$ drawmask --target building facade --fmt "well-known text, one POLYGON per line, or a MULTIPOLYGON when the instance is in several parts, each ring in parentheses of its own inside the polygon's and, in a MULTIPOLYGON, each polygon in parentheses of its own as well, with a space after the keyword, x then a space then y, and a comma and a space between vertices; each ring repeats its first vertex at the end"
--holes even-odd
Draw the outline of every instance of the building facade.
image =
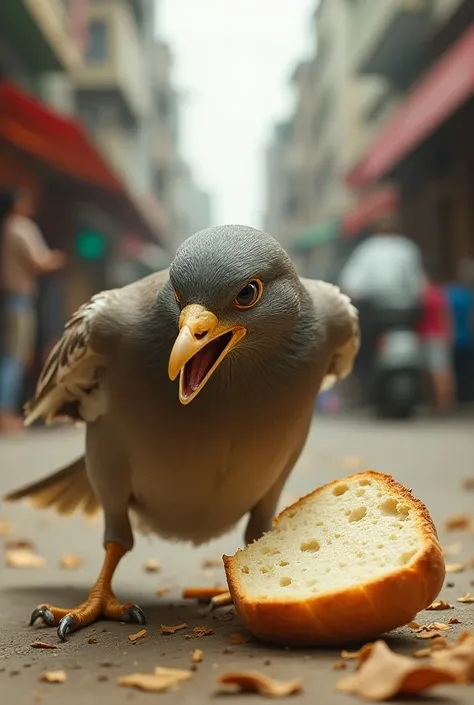
MULTIPOLYGON (((445 281, 454 280, 460 259, 474 256, 474 209, 471 196, 474 186, 474 142, 471 125, 474 121, 474 19, 472 3, 467 0, 423 0, 409 4, 396 0, 381 3, 359 0, 348 3, 354 35, 351 58, 352 70, 363 86, 371 84, 371 90, 361 93, 358 106, 360 138, 348 158, 346 181, 359 199, 354 209, 371 214, 366 202, 389 183, 397 189, 398 197, 391 207, 399 212, 405 232, 420 244, 428 269, 445 281)), ((364 222, 348 213, 348 222, 364 222)), ((357 234, 357 228, 349 228, 349 234, 357 234)))

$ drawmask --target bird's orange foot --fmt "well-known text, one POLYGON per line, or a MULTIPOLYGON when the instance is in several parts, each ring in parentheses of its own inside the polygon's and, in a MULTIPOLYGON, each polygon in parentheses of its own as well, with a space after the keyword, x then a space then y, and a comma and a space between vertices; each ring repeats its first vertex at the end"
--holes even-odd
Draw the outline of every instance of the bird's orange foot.
POLYGON ((93 591, 86 602, 71 610, 54 607, 48 604, 41 605, 33 610, 30 621, 31 626, 40 618, 49 626, 57 626, 57 634, 62 641, 66 640, 68 634, 89 625, 102 618, 132 623, 145 624, 146 620, 143 612, 140 607, 132 603, 119 603, 113 593, 98 594, 93 591))

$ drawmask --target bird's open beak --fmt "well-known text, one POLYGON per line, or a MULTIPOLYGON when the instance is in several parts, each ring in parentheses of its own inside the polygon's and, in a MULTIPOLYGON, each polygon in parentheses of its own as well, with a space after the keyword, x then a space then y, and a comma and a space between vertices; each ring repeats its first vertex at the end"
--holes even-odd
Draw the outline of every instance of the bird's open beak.
POLYGON ((185 307, 180 314, 179 323, 179 334, 174 344, 169 358, 168 373, 171 380, 175 380, 179 373, 179 398, 182 404, 187 404, 193 400, 202 389, 224 358, 246 334, 246 329, 242 326, 230 326, 220 323, 216 315, 197 304, 192 304, 185 307))

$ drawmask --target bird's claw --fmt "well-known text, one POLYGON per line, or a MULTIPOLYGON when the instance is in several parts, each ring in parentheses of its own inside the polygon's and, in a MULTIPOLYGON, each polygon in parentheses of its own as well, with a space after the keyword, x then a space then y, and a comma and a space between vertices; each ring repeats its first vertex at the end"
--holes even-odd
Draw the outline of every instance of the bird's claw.
POLYGON ((72 614, 68 614, 60 620, 57 630, 57 635, 61 641, 66 641, 67 636, 70 632, 74 631, 77 626, 77 622, 75 618, 72 614))
POLYGON ((123 617, 123 621, 130 623, 135 623, 141 625, 146 624, 146 619, 145 615, 143 611, 139 606, 134 604, 128 608, 124 613, 123 617))
POLYGON ((45 606, 37 606, 33 611, 30 618, 30 626, 34 625, 38 618, 40 618, 49 626, 54 626, 55 622, 54 616, 50 609, 45 606))

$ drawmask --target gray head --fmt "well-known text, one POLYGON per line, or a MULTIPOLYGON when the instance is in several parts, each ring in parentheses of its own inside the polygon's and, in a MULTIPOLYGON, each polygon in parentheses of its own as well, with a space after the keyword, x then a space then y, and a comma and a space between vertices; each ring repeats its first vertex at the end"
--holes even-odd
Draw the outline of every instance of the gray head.
POLYGON ((206 229, 192 236, 180 246, 170 269, 170 281, 179 311, 179 334, 172 351, 169 363, 169 375, 173 380, 180 374, 180 400, 185 404, 193 400, 225 358, 237 357, 243 362, 246 356, 261 356, 274 351, 281 337, 293 328, 299 316, 301 286, 291 260, 275 239, 258 230, 238 225, 227 225, 206 229))

